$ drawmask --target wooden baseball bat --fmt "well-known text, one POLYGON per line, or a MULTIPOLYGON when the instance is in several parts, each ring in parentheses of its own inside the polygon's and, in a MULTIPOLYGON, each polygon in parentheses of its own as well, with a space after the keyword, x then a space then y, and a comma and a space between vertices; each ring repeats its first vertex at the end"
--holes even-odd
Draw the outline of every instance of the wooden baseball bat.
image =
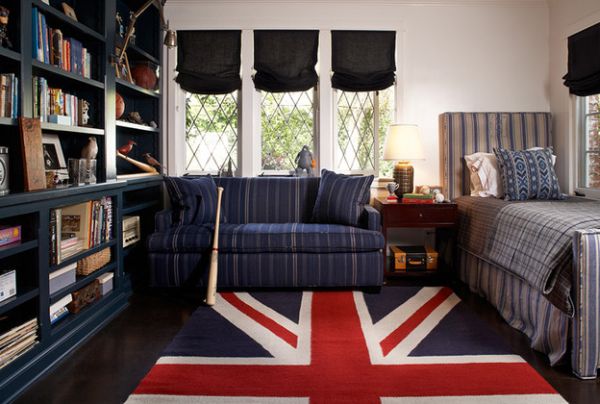
POLYGON ((153 167, 149 165, 124 155, 118 151, 116 153, 118 157, 119 157, 125 160, 139 168, 144 171, 150 173, 154 173, 158 174, 158 171, 153 167))
POLYGON ((217 187, 217 205, 212 249, 211 256, 207 289, 206 302, 207 305, 211 306, 215 305, 217 284, 218 262, 218 245, 219 227, 220 217, 221 201, 223 189, 222 187, 217 187))

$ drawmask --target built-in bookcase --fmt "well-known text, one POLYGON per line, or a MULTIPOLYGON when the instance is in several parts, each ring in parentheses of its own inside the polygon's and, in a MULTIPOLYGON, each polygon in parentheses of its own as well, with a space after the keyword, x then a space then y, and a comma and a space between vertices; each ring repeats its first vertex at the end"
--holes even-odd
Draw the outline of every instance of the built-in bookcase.
MULTIPOLYGON (((117 10, 127 23, 130 11, 137 10, 145 1, 137 0, 0 0, 0 5, 10 9, 8 33, 13 45, 12 49, 0 47, 0 74, 11 74, 18 79, 18 117, 36 117, 34 77, 44 79, 48 86, 89 102, 89 122, 86 126, 47 122, 41 124, 43 134, 57 136, 65 159, 78 157, 91 136, 96 138, 99 150, 97 158, 97 183, 78 187, 62 187, 24 193, 23 162, 18 119, 0 116, 0 146, 9 147, 9 173, 10 195, 0 196, 0 226, 21 226, 21 242, 0 247, 0 271, 16 269, 16 295, 0 302, 0 335, 34 318, 37 327, 35 343, 0 369, 0 402, 11 401, 38 377, 124 309, 132 287, 145 281, 144 267, 146 235, 152 231, 154 213, 162 207, 162 176, 147 175, 133 165, 117 157, 116 148, 130 140, 138 143, 129 156, 145 163, 142 154, 149 153, 160 159, 163 121, 161 115, 162 83, 160 79, 155 89, 147 89, 116 77, 113 65, 116 53, 115 46, 120 40, 116 27, 115 17, 117 10), (54 210, 102 199, 109 196, 112 201, 112 228, 110 237, 77 252, 60 263, 51 261, 52 244, 51 231, 54 210), (60 31, 63 38, 73 38, 92 55, 89 77, 37 58, 35 13, 42 15, 47 28, 60 31), (51 306, 70 294, 95 282, 97 278, 109 272, 114 274, 112 292, 78 312, 51 324, 49 312, 51 306), (49 276, 106 249, 110 250, 110 261, 89 275, 77 275, 73 281, 50 293, 49 276), (140 216, 141 240, 123 249, 121 220, 124 215, 140 216), (118 120, 115 116, 115 100, 117 91, 124 98, 126 106, 125 116, 136 110, 145 122, 155 121, 156 127, 118 120), (63 1, 75 11, 77 21, 64 14, 62 7, 63 1)), ((151 63, 159 69, 162 51, 159 10, 152 6, 136 21, 136 42, 126 50, 131 68, 138 63, 151 63)))

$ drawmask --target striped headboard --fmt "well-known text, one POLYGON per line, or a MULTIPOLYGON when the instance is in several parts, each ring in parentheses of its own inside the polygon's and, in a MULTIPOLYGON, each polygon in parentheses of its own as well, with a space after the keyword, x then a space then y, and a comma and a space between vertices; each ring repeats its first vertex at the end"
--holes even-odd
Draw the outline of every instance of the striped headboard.
POLYGON ((500 146, 513 150, 520 150, 538 146, 543 147, 548 147, 552 145, 551 125, 551 114, 546 112, 500 113, 478 112, 474 113, 460 112, 442 113, 439 118, 441 164, 440 164, 442 184, 448 198, 453 199, 462 195, 469 195, 470 191, 469 177, 463 157, 474 152, 493 152, 493 148, 500 146))

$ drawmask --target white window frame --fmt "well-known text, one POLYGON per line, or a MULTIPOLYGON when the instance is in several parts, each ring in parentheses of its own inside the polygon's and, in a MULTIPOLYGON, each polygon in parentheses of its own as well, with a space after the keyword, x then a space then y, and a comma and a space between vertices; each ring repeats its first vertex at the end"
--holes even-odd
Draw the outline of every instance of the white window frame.
MULTIPOLYGON (((337 105, 334 90, 331 86, 331 29, 396 30, 396 54, 397 64, 395 90, 395 122, 404 118, 404 90, 402 85, 406 69, 403 55, 405 47, 404 43, 405 37, 401 22, 399 26, 388 27, 376 26, 357 28, 353 26, 338 26, 319 30, 319 42, 318 69, 319 81, 316 91, 315 107, 316 111, 315 128, 316 134, 314 155, 317 162, 317 171, 323 168, 334 169, 335 165, 334 155, 337 139, 335 122, 337 111, 337 105)), ((262 139, 260 113, 260 94, 254 87, 252 76, 252 68, 254 60, 254 48, 253 33, 254 29, 306 29, 306 27, 281 27, 257 26, 252 28, 242 27, 241 71, 242 85, 239 96, 238 141, 238 168, 236 175, 251 177, 261 175, 261 145, 262 139)), ((185 153, 185 93, 174 80, 176 76, 177 50, 164 48, 164 55, 166 78, 165 88, 167 96, 163 98, 165 115, 164 158, 166 162, 166 172, 170 175, 185 175, 185 159, 181 158, 185 153)), ((240 27, 193 27, 187 26, 179 27, 174 25, 174 29, 240 29, 240 27)))
MULTIPOLYGON (((333 128, 334 146, 334 171, 350 175, 374 175, 375 177, 379 177, 380 169, 380 159, 379 152, 380 144, 379 137, 379 91, 369 91, 375 93, 373 99, 373 107, 374 111, 373 116, 373 137, 374 135, 373 146, 375 154, 374 163, 374 168, 365 170, 342 170, 336 167, 338 159, 337 153, 339 152, 338 137, 338 113, 337 109, 338 105, 339 92, 344 90, 333 89, 334 95, 333 99, 334 105, 334 111, 333 120, 334 124, 333 128)), ((392 123, 396 122, 397 110, 396 105, 394 105, 392 123)), ((397 102, 397 89, 395 85, 393 87, 393 93, 394 102, 397 102)))
MULTIPOLYGON (((318 160, 319 152, 319 135, 320 131, 319 122, 320 111, 319 104, 319 87, 318 85, 312 88, 313 94, 312 93, 313 113, 313 148, 312 152, 314 157, 318 160)), ((289 175, 291 170, 267 170, 262 167, 262 119, 259 123, 260 147, 259 161, 260 171, 260 175, 269 176, 289 175)), ((259 117, 261 116, 262 108, 262 98, 261 91, 255 90, 258 96, 258 105, 255 105, 259 112, 259 117)), ((300 152, 300 148, 296 151, 289 151, 292 153, 300 152)), ((311 91, 310 89, 305 92, 311 91)))
MULTIPOLYGON (((240 155, 240 141, 242 137, 241 108, 241 99, 242 97, 241 90, 234 90, 238 92, 236 100, 237 102, 237 112, 238 116, 237 123, 237 141, 236 147, 237 149, 236 168, 234 171, 234 176, 238 176, 240 171, 240 164, 241 160, 240 155)), ((185 168, 187 164, 187 154, 185 154, 184 162, 184 170, 183 174, 200 175, 217 175, 220 173, 212 171, 194 170, 189 170, 185 168)), ((186 92, 182 90, 184 98, 184 120, 186 119, 185 114, 187 114, 187 100, 185 102, 186 92)), ((187 143, 184 138, 185 153, 187 153, 187 143)), ((187 133, 187 129, 184 122, 184 133, 187 133)), ((228 168, 224 165, 228 162, 224 162, 223 171, 228 168)))
POLYGON ((576 129, 576 134, 577 165, 576 192, 583 194, 587 197, 596 199, 600 199, 600 188, 592 188, 586 187, 587 176, 587 170, 586 166, 587 160, 586 155, 588 151, 587 142, 587 133, 586 126, 587 116, 586 96, 577 96, 575 103, 576 129))

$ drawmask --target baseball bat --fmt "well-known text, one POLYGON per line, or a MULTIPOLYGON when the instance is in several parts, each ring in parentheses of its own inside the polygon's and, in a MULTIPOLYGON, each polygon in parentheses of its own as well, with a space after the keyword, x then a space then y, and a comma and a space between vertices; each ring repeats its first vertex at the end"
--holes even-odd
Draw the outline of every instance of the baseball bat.
POLYGON ((218 262, 218 245, 219 227, 220 217, 221 201, 223 189, 222 187, 217 187, 217 205, 212 249, 211 256, 207 289, 206 302, 207 305, 211 306, 215 305, 217 284, 218 262))
POLYGON ((116 153, 118 157, 119 157, 125 160, 139 168, 144 171, 150 173, 154 173, 158 174, 158 171, 153 167, 149 165, 124 155, 118 151, 116 153))

